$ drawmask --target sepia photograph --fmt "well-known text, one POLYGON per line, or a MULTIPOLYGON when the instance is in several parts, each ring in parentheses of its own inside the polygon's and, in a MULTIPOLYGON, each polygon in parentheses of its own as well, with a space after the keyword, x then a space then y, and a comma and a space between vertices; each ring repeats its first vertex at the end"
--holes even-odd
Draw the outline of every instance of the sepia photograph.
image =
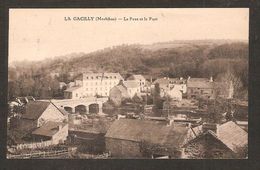
POLYGON ((248 159, 248 86, 249 48, 249 8, 58 8, 9 8, 8 60, 8 110, 7 129, 7 159, 248 159))

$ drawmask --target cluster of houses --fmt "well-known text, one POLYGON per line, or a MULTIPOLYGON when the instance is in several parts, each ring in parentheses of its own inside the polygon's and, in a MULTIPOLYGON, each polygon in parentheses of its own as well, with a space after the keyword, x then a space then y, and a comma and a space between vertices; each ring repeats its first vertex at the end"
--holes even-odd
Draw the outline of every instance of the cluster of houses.
MULTIPOLYGON (((153 117, 145 115, 128 118, 123 116, 113 120, 111 123, 100 131, 95 130, 95 133, 85 128, 85 133, 81 132, 74 135, 83 140, 98 137, 96 143, 104 143, 104 152, 108 152, 112 157, 119 158, 186 158, 190 159, 207 158, 236 158, 241 154, 241 150, 247 146, 248 137, 247 132, 236 123, 229 121, 222 124, 206 123, 196 125, 188 121, 181 121, 175 117, 170 116, 160 117, 153 117)), ((212 78, 190 78, 186 79, 180 78, 161 78, 157 79, 153 82, 148 81, 141 75, 133 75, 124 80, 122 76, 118 73, 84 73, 75 79, 67 88, 64 92, 65 99, 78 99, 96 96, 108 97, 115 103, 119 105, 125 99, 150 94, 155 87, 159 85, 161 97, 168 97, 175 101, 181 101, 181 103, 175 103, 175 105, 180 104, 197 109, 189 99, 198 98, 214 99, 217 95, 228 99, 233 97, 233 84, 228 82, 225 88, 227 90, 223 92, 223 83, 214 82, 212 78)), ((24 112, 19 120, 19 128, 29 134, 32 142, 50 141, 54 146, 69 140, 73 125, 84 126, 82 122, 70 121, 73 116, 51 101, 37 100, 31 100, 26 103, 24 112)), ((92 128, 95 126, 86 126, 86 128, 92 128)))
MULTIPOLYGON (((234 122, 230 121, 221 124, 205 123, 195 126, 189 122, 183 122, 179 121, 172 116, 162 117, 150 117, 150 116, 130 118, 118 116, 117 120, 113 120, 109 126, 99 131, 91 131, 92 126, 87 126, 88 130, 77 132, 78 137, 88 141, 92 138, 100 143, 104 143, 103 152, 107 152, 111 157, 118 158, 184 158, 191 159, 214 158, 236 158, 240 156, 242 151, 247 145, 248 137, 247 132, 234 122), (87 138, 81 137, 83 135, 88 136, 87 138)), ((19 127, 24 131, 29 133, 33 142, 51 141, 52 146, 63 143, 69 139, 70 131, 70 124, 68 120, 69 114, 65 111, 56 106, 50 101, 31 101, 25 105, 25 112, 19 120, 19 127)))
MULTIPOLYGON (((147 80, 141 75, 133 75, 124 80, 122 76, 118 73, 83 73, 72 82, 67 85, 68 88, 64 91, 64 97, 67 99, 75 99, 88 97, 93 96, 98 96, 109 97, 114 103, 118 105, 126 98, 132 98, 135 96, 143 96, 151 93, 154 88, 158 83, 160 90, 160 97, 168 97, 174 100, 180 101, 184 98, 199 98, 214 99, 218 96, 225 98, 233 98, 234 88, 232 82, 215 82, 212 77, 208 78, 193 78, 189 77, 186 79, 182 78, 170 78, 166 77, 162 78, 159 78, 152 82, 147 80)), ((65 86, 65 83, 61 82, 61 87, 65 86)))

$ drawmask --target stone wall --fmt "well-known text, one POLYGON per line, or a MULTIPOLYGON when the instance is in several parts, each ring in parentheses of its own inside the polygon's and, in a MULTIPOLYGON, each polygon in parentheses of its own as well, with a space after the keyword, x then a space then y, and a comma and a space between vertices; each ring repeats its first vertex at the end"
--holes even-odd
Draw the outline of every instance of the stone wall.
POLYGON ((142 154, 140 150, 140 144, 137 142, 125 140, 115 139, 111 138, 107 138, 105 139, 106 145, 106 150, 110 152, 112 157, 129 158, 138 158, 142 157, 142 154))

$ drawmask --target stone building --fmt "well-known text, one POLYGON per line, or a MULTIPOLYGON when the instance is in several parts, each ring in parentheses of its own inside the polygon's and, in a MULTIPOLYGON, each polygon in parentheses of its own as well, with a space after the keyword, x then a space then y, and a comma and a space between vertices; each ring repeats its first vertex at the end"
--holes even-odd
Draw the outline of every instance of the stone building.
POLYGON ((79 95, 88 97, 91 96, 109 96, 109 91, 115 86, 122 80, 123 80, 122 76, 118 73, 84 73, 75 79, 75 86, 79 86, 83 88, 83 92, 79 95))
POLYGON ((216 95, 215 93, 213 79, 201 78, 188 78, 187 83, 187 95, 188 99, 195 98, 201 98, 210 99, 214 99, 216 95))
POLYGON ((239 127, 236 123, 230 121, 221 125, 211 124, 204 124, 193 129, 196 137, 188 142, 188 143, 184 145, 185 151, 184 158, 193 159, 224 159, 241 158, 245 158, 245 152, 248 142, 248 135, 246 131, 239 127))
POLYGON ((52 103, 48 101, 34 101, 28 103, 25 108, 25 112, 26 113, 22 114, 20 121, 19 119, 19 126, 20 128, 29 132, 32 130, 41 126, 48 121, 61 122, 65 121, 63 120, 68 120, 68 116, 66 112, 63 110, 58 108, 52 103))
POLYGON ((128 78, 126 79, 129 80, 135 80, 138 84, 140 88, 141 93, 142 92, 146 91, 146 79, 141 75, 133 75, 128 78))
POLYGON ((171 120, 167 121, 163 120, 162 121, 150 120, 128 119, 119 119, 114 122, 110 127, 105 136, 106 148, 107 151, 110 152, 112 157, 129 158, 153 158, 162 156, 166 156, 174 158, 181 158, 183 153, 183 149, 182 147, 189 139, 192 135, 189 127, 185 124, 174 124, 171 120))
POLYGON ((120 106, 123 100, 129 98, 130 98, 130 97, 125 86, 120 84, 121 85, 118 85, 112 88, 109 93, 109 98, 116 106, 120 106))
POLYGON ((49 121, 45 123, 40 127, 34 130, 31 135, 32 135, 34 141, 52 141, 52 144, 55 145, 60 143, 64 143, 65 140, 66 142, 68 135, 68 123, 58 122, 49 121))

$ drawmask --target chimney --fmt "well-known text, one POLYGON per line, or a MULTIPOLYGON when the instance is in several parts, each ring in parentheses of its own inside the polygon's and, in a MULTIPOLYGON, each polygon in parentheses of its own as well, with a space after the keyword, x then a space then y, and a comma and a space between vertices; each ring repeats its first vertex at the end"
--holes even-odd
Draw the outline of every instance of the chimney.
POLYGON ((218 137, 218 126, 220 125, 213 123, 203 123, 202 128, 203 133, 204 133, 210 130, 213 131, 218 137))
POLYGON ((210 80, 210 82, 213 82, 213 77, 211 75, 210 80))
POLYGON ((167 126, 172 126, 174 123, 174 118, 173 117, 169 117, 169 115, 166 119, 167 123, 167 126))
POLYGON ((62 125, 59 125, 58 127, 58 131, 60 131, 62 129, 62 125))

